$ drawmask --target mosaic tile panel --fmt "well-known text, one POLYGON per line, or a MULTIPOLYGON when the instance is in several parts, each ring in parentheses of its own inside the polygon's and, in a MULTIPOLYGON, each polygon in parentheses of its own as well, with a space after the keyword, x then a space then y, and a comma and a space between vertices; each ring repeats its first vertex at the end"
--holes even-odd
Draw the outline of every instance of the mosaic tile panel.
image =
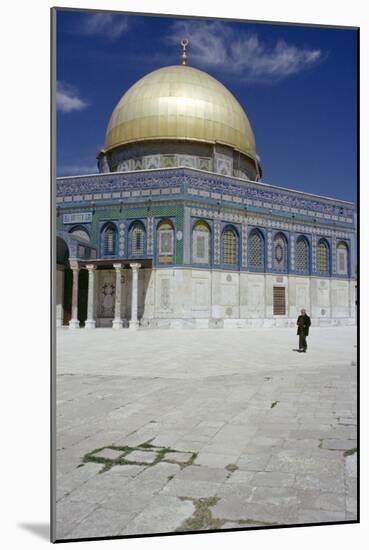
POLYGON ((316 256, 317 236, 313 235, 312 240, 312 271, 315 272, 316 272, 317 269, 316 256))
POLYGON ((153 254, 153 228, 154 218, 150 216, 147 220, 147 252, 148 256, 153 254))
POLYGON ((214 225, 214 263, 216 264, 220 264, 220 224, 221 223, 217 222, 214 225))
POLYGON ((268 230, 267 235, 267 264, 269 269, 273 268, 272 267, 272 232, 268 230))
POLYGON ((259 231, 253 230, 249 237, 249 263, 250 267, 258 269, 262 269, 264 266, 264 243, 263 238, 259 231))
POLYGON ((244 215, 214 210, 209 208, 191 208, 191 214, 200 217, 204 217, 212 219, 219 219, 230 222, 239 223, 246 221, 248 225, 252 225, 261 227, 265 227, 290 231, 295 231, 299 233, 312 234, 316 234, 330 236, 333 234, 338 238, 351 238, 351 233, 340 231, 333 229, 328 229, 307 224, 298 224, 275 220, 268 218, 264 215, 254 216, 250 215, 244 216, 244 215))
POLYGON ((118 248, 119 256, 124 256, 125 250, 125 222, 120 222, 118 225, 119 229, 119 233, 118 248))
POLYGON ((335 238, 333 236, 332 241, 332 269, 333 273, 336 273, 337 271, 337 242, 335 238))
POLYGON ((274 270, 279 271, 287 271, 287 243, 284 237, 280 232, 274 237, 273 248, 273 266, 274 270))
POLYGON ((307 240, 299 236, 296 247, 296 270, 299 272, 305 273, 309 271, 309 245, 307 240))
MULTIPOLYGON (((98 227, 98 223, 102 220, 118 220, 119 222, 123 221, 127 218, 146 218, 148 214, 148 208, 136 207, 131 208, 127 208, 120 210, 117 208, 106 209, 95 212, 92 225, 92 241, 96 242, 98 227)), ((182 229, 183 219, 183 209, 176 206, 168 205, 164 206, 155 206, 150 209, 150 217, 177 217, 181 225, 180 229, 182 229)))
MULTIPOLYGON (((273 208, 285 211, 295 212, 304 215, 315 215, 320 212, 324 219, 342 221, 346 220, 350 223, 354 208, 338 201, 319 199, 311 196, 284 190, 267 184, 261 186, 257 183, 244 181, 238 182, 236 178, 231 178, 225 175, 202 173, 198 175, 195 170, 186 168, 177 168, 170 172, 159 169, 154 173, 100 174, 95 176, 57 178, 57 195, 71 198, 71 195, 81 195, 85 193, 100 193, 112 191, 142 189, 150 187, 157 187, 177 185, 189 186, 195 189, 221 193, 233 197, 240 197, 251 202, 256 206, 261 206, 265 202, 273 204, 273 208)), ((137 160, 135 169, 143 169, 142 161, 137 160)))
POLYGON ((295 236, 292 232, 292 234, 290 234, 290 268, 293 272, 295 269, 295 236))
POLYGON ((242 226, 242 265, 243 267, 247 267, 247 224, 243 223, 242 226))

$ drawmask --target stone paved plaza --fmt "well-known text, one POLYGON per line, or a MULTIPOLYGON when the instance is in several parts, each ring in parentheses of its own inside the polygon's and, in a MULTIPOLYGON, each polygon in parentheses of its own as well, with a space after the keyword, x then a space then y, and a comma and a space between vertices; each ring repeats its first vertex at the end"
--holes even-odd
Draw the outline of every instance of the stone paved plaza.
POLYGON ((295 329, 211 330, 78 330, 58 329, 57 334, 57 539, 154 533, 355 520, 357 516, 356 483, 356 327, 312 328, 306 355, 295 352, 297 338, 295 329))

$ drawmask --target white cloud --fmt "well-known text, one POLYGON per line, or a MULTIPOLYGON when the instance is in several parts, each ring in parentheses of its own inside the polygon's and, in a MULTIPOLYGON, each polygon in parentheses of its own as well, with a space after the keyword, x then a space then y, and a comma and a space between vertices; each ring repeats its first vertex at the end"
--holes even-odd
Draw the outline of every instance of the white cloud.
POLYGON ((75 89, 71 86, 63 82, 59 81, 57 83, 56 100, 56 104, 57 110, 66 113, 82 110, 88 106, 87 102, 79 97, 75 89))
POLYGON ((312 66, 322 59, 322 52, 318 49, 301 49, 282 40, 277 41, 273 46, 268 46, 260 41, 257 33, 249 33, 233 32, 230 26, 220 22, 205 22, 182 21, 174 23, 170 37, 171 41, 178 44, 182 38, 187 38, 189 42, 188 51, 188 63, 206 68, 220 68, 224 71, 244 81, 253 82, 269 82, 278 81, 312 66))
POLYGON ((94 14, 90 14, 83 17, 83 21, 80 29, 83 34, 91 36, 104 36, 113 40, 119 37, 127 31, 128 27, 128 21, 126 17, 121 15, 105 13, 98 13, 94 14))

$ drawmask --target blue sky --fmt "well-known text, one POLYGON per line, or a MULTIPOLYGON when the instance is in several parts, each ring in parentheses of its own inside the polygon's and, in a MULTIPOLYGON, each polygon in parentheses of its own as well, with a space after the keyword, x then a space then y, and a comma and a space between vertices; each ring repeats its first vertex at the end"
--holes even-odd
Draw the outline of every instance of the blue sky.
POLYGON ((207 72, 227 86, 245 109, 254 131, 258 153, 262 159, 263 182, 352 201, 356 201, 357 75, 356 59, 357 33, 350 29, 343 29, 191 19, 175 17, 122 15, 109 12, 57 11, 57 176, 96 173, 95 152, 104 145, 105 131, 112 111, 123 93, 142 76, 162 66, 181 63, 179 41, 184 37, 189 39, 188 64, 207 72))

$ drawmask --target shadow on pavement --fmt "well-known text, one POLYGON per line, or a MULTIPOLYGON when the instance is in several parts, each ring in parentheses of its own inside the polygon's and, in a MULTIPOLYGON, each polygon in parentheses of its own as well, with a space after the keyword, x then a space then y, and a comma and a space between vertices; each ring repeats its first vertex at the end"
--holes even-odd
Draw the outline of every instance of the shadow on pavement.
POLYGON ((23 529, 27 530, 39 536, 39 538, 45 539, 49 541, 50 539, 50 527, 48 523, 22 523, 18 524, 18 526, 23 529))

